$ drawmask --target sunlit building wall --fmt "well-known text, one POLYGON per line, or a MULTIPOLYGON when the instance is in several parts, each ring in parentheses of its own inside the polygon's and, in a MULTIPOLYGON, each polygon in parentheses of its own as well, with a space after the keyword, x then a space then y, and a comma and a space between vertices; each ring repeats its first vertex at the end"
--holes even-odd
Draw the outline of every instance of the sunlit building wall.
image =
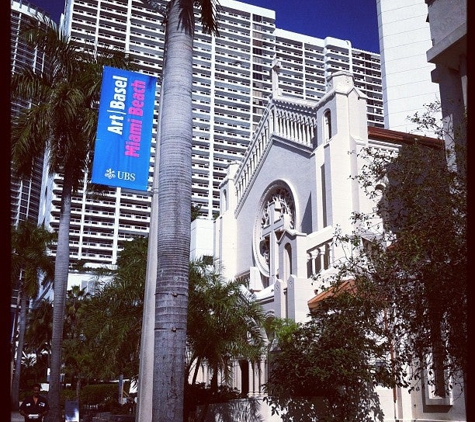
MULTIPOLYGON (((406 132, 421 133, 434 137, 434 131, 417 131, 417 124, 409 121, 416 113, 420 115, 428 110, 425 106, 440 101, 439 86, 431 80, 431 73, 435 68, 434 64, 427 62, 426 52, 432 47, 431 35, 428 20, 428 8, 425 0, 376 0, 377 6, 382 78, 384 109, 384 127, 388 129, 406 132)), ((441 118, 441 114, 436 114, 436 118, 441 118)))

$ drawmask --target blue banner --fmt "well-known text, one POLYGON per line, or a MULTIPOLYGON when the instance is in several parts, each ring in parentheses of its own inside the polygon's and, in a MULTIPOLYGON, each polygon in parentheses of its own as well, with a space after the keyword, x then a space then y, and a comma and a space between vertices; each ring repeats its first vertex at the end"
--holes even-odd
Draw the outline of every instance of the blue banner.
POLYGON ((97 133, 94 152, 92 175, 92 182, 103 185, 128 188, 142 191, 147 190, 150 161, 156 78, 148 75, 105 66, 103 71, 97 133))

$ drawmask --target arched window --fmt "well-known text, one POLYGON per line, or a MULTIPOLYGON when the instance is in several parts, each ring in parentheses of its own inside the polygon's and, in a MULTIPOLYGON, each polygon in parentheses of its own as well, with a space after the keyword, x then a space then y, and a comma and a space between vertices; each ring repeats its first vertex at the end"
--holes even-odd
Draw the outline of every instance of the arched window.
POLYGON ((284 272, 283 276, 284 276, 283 280, 286 281, 289 279, 292 273, 292 251, 291 244, 287 243, 284 248, 284 272))
POLYGON ((332 135, 331 115, 331 114, 330 110, 326 110, 324 114, 323 121, 324 137, 324 141, 325 143, 329 141, 331 139, 332 135))
POLYGON ((279 254, 278 239, 284 231, 294 229, 296 212, 293 196, 288 186, 283 182, 278 182, 269 188, 264 196, 260 206, 260 216, 255 222, 253 238, 253 251, 257 266, 263 275, 270 278, 277 277, 281 279, 285 279, 285 270, 279 267, 279 254))

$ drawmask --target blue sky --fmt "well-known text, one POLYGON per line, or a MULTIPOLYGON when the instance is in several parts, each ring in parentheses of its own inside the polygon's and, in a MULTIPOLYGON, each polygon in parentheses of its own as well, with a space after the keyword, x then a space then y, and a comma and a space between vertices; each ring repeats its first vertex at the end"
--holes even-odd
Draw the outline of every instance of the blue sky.
MULTIPOLYGON (((274 10, 276 11, 276 24, 279 28, 320 38, 324 38, 328 36, 351 41, 353 47, 373 52, 379 53, 378 26, 377 21, 376 0, 251 0, 243 0, 242 2, 274 10)), ((64 5, 64 0, 29 0, 30 2, 48 11, 53 19, 58 21, 64 5)))

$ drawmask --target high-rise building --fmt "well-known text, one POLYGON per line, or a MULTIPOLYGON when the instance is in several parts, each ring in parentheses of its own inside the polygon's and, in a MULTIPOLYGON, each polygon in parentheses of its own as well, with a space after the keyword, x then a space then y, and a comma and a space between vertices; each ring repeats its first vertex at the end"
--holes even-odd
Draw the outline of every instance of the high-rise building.
MULTIPOLYGON (((16 227, 21 221, 31 221, 38 224, 41 215, 40 211, 45 205, 43 191, 47 177, 44 159, 41 156, 33 169, 31 178, 23 180, 17 177, 11 171, 10 184, 10 212, 11 218, 10 223, 12 227, 16 227)), ((20 33, 29 21, 37 21, 38 17, 43 18, 48 16, 46 12, 25 1, 11 0, 10 32, 11 36, 11 70, 12 74, 25 66, 31 66, 36 70, 41 70, 45 64, 43 55, 31 48, 22 40, 20 33)), ((11 298, 11 328, 12 338, 15 336, 17 313, 19 306, 20 297, 19 292, 21 280, 19 279, 12 285, 11 298)), ((28 107, 28 102, 16 100, 11 103, 11 112, 13 117, 23 107, 28 107)))
MULTIPOLYGON (((428 9, 425 0, 400 0, 396 2, 389 0, 376 0, 380 46, 385 128, 398 131, 419 133, 417 125, 409 120, 417 111, 420 115, 426 111, 425 105, 433 104, 440 100, 439 89, 436 83, 431 80, 431 73, 436 67, 427 61, 426 52, 432 45, 429 25, 427 21, 428 9)), ((434 136, 434 131, 428 131, 423 134, 434 136)), ((441 114, 433 116, 441 119, 441 114)))
MULTIPOLYGON (((10 19, 11 27, 11 70, 12 74, 22 67, 27 66, 32 66, 36 70, 41 70, 46 65, 42 54, 28 46, 22 39, 20 34, 27 22, 36 21, 38 16, 48 17, 47 13, 32 4, 22 0, 11 0, 11 15, 10 19)), ((41 204, 43 196, 42 193, 43 181, 45 174, 44 162, 41 158, 33 170, 32 178, 28 180, 21 180, 17 178, 12 174, 11 181, 10 194, 11 224, 15 226, 21 221, 28 220, 35 222, 39 221, 41 204)), ((28 107, 28 103, 21 101, 14 101, 11 106, 11 113, 17 113, 20 107, 28 107)))
MULTIPOLYGON (((368 96, 367 116, 369 125, 383 127, 383 108, 379 54, 353 48, 350 41, 331 38, 320 39, 275 28, 275 11, 232 0, 220 0, 219 36, 203 34, 198 22, 195 35, 193 68, 194 80, 192 97, 193 101, 192 204, 199 206, 203 217, 212 218, 219 212, 219 185, 226 175, 226 169, 230 163, 244 156, 254 130, 258 124, 271 93, 276 90, 288 96, 316 102, 325 94, 327 76, 342 69, 354 72, 356 86, 368 96), (280 75, 273 82, 272 76, 273 70, 280 75)), ((139 71, 158 77, 154 132, 157 120, 165 30, 158 8, 166 5, 167 1, 157 1, 157 10, 152 10, 139 0, 66 0, 63 23, 72 40, 80 48, 96 48, 102 46, 115 46, 128 52, 139 66, 139 71)), ((121 242, 135 236, 142 236, 148 234, 155 147, 153 141, 148 193, 118 188, 109 189, 100 198, 82 190, 73 198, 70 233, 70 260, 100 265, 115 264, 121 242)), ((58 229, 61 179, 56 178, 52 190, 51 209, 44 219, 54 229, 58 229)))

